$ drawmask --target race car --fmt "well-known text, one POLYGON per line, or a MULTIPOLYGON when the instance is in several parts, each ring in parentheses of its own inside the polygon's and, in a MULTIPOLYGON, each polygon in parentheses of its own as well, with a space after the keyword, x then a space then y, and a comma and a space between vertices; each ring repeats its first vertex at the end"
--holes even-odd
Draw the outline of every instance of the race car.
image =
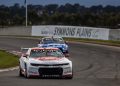
POLYGON ((51 36, 53 37, 43 37, 40 41, 38 45, 38 47, 50 47, 59 48, 65 55, 69 55, 68 50, 68 46, 65 42, 62 37, 55 37, 51 36))
POLYGON ((21 76, 25 76, 27 78, 38 76, 39 77, 56 77, 65 78, 72 79, 73 77, 72 62, 73 61, 71 61, 67 58, 65 58, 64 54, 57 48, 29 48, 27 52, 25 53, 27 54, 22 55, 19 60, 19 75, 21 76))

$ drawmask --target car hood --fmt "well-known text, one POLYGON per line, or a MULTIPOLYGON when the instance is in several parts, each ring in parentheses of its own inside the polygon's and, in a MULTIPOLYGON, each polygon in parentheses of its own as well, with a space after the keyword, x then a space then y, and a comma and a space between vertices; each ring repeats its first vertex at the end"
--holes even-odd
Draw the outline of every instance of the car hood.
POLYGON ((59 44, 55 43, 51 43, 49 44, 39 44, 39 46, 44 47, 63 47, 67 45, 65 44, 59 44))
POLYGON ((29 58, 29 62, 31 63, 42 64, 56 64, 65 63, 69 63, 71 61, 64 57, 63 58, 53 57, 41 57, 39 58, 29 58))

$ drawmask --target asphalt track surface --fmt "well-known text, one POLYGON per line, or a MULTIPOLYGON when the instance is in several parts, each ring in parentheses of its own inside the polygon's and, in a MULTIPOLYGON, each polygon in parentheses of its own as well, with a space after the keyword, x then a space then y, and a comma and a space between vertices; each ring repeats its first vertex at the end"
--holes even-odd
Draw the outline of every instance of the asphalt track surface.
MULTIPOLYGON (((11 71, 5 72, 1 72, 0 75, 0 86, 120 86, 120 48, 116 47, 112 47, 99 45, 92 44, 78 43, 69 43, 70 49, 70 55, 69 60, 70 58, 73 62, 74 74, 74 78, 69 80, 65 79, 40 79, 38 78, 26 79, 23 77, 19 77, 18 74, 18 70, 11 71)), ((0 47, 1 49, 5 49, 9 51, 19 51, 20 49, 20 47, 32 47, 37 45, 38 41, 37 39, 25 39, 21 38, 5 37, 0 37, 0 47)))

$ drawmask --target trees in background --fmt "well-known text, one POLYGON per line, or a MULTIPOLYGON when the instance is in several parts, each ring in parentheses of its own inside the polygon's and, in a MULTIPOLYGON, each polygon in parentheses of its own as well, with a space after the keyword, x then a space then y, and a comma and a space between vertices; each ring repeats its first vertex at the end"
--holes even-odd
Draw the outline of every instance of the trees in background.
MULTIPOLYGON (((118 28, 118 25, 120 25, 120 6, 108 6, 104 7, 101 5, 97 6, 87 7, 82 6, 79 4, 70 4, 68 3, 64 5, 51 4, 43 6, 44 5, 28 5, 28 25, 62 25, 66 25, 83 26, 101 27, 114 28, 118 28)), ((21 25, 25 25, 25 7, 23 6, 18 5, 20 4, 16 4, 12 6, 7 6, 1 5, 0 8, 0 26, 8 26, 21 25)))

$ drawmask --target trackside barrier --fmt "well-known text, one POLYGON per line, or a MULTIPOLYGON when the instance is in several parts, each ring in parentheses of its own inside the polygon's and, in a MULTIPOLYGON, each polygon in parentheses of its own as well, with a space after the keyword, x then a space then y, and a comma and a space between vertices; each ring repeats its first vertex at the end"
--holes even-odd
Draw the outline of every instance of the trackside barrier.
POLYGON ((101 28, 87 27, 71 26, 50 25, 45 25, 41 26, 34 26, 30 27, 32 26, 26 27, 22 26, 8 27, 0 28, 0 36, 8 35, 8 36, 12 35, 19 36, 60 36, 65 37, 80 38, 87 38, 94 39, 109 40, 120 40, 120 29, 113 29, 101 28))
POLYGON ((0 35, 9 35, 22 36, 31 36, 32 31, 31 33, 31 27, 20 26, 16 26, 14 27, 8 27, 0 28, 0 35))
POLYGON ((44 25, 46 26, 32 26, 32 34, 30 35, 35 36, 57 36, 66 37, 79 38, 83 38, 98 39, 105 40, 109 40, 109 29, 104 28, 100 28, 86 27, 71 26, 58 26, 46 25, 48 26, 44 25))

